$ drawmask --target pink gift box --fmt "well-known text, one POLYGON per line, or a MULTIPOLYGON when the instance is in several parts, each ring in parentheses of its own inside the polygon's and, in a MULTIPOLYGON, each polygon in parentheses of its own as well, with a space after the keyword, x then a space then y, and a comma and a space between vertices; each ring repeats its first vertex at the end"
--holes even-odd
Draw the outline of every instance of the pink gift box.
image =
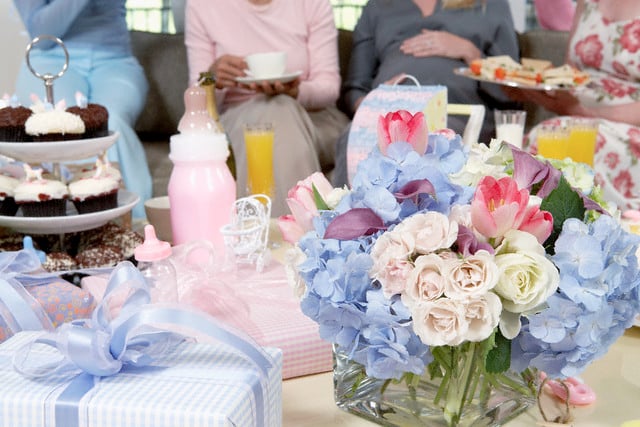
POLYGON ((283 379, 333 370, 332 348, 330 343, 320 338, 317 324, 302 313, 298 299, 287 281, 284 266, 277 262, 273 262, 261 273, 249 270, 246 275, 234 283, 238 297, 249 304, 251 323, 242 328, 261 345, 281 348, 283 352, 283 379))
MULTIPOLYGON (((323 372, 331 371, 333 362, 331 344, 321 339, 318 330, 318 325, 302 313, 299 303, 287 281, 284 266, 276 262, 271 262, 260 274, 249 268, 244 268, 236 274, 219 274, 207 283, 197 282, 197 288, 181 292, 180 303, 193 306, 248 334, 261 346, 281 348, 283 354, 283 379, 323 372)), ((82 287, 92 293, 97 300, 101 300, 106 284, 106 276, 92 276, 83 278, 82 287)))

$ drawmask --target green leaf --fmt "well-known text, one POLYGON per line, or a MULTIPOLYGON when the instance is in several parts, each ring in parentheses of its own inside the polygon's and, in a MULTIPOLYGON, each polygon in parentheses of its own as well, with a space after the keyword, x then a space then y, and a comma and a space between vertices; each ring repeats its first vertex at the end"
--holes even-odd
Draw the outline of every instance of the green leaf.
POLYGON ((585 212, 584 202, 580 195, 570 187, 564 176, 561 176, 558 186, 542 201, 540 209, 545 210, 551 213, 554 221, 552 234, 545 242, 545 248, 548 254, 552 254, 555 243, 562 230, 562 226, 565 221, 570 218, 577 218, 581 220, 584 218, 585 212))
POLYGON ((329 208, 327 204, 319 192, 315 184, 312 184, 312 188, 314 200, 317 209, 320 210, 329 210, 329 208))
POLYGON ((511 341, 505 338, 498 330, 495 334, 495 346, 488 352, 485 367, 486 371, 490 373, 499 373, 507 371, 510 365, 511 351, 511 341))

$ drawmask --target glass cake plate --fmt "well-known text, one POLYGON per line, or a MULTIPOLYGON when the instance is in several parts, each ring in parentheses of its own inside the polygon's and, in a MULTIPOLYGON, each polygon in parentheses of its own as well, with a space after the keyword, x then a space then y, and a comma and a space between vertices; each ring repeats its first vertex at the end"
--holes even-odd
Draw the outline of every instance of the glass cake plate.
POLYGON ((99 227, 116 218, 130 211, 140 199, 138 195, 124 189, 120 189, 118 195, 118 206, 112 209, 91 213, 79 215, 70 201, 68 204, 67 215, 58 217, 23 217, 20 211, 17 216, 4 216, 0 215, 0 226, 10 228, 18 232, 29 234, 55 234, 75 232, 87 230, 99 227))
POLYGON ((108 135, 104 137, 62 141, 32 142, 0 142, 0 154, 19 161, 28 162, 61 162, 85 159, 99 154, 114 144, 119 136, 119 132, 109 131, 108 135))

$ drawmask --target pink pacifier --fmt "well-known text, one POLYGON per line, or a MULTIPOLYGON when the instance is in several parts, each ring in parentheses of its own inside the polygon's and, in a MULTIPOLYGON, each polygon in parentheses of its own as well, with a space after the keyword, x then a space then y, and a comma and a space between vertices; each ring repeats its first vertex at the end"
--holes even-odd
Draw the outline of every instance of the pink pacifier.
MULTIPOLYGON (((580 406, 590 405, 596 401, 596 393, 588 385, 575 378, 571 377, 563 380, 556 380, 546 379, 545 387, 552 395, 569 404, 580 406), (569 394, 569 398, 567 402, 567 389, 569 394)), ((541 372, 540 375, 541 380, 545 380, 546 376, 545 372, 541 372)))

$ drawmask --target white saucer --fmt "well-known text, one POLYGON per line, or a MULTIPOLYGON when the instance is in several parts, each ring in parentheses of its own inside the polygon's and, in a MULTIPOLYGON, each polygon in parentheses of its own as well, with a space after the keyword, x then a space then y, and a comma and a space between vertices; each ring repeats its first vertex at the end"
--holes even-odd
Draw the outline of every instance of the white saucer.
POLYGON ((257 78, 250 76, 240 77, 234 78, 237 82, 245 84, 258 83, 266 82, 273 83, 277 82, 286 83, 290 82, 294 80, 302 74, 302 71, 295 71, 297 72, 287 73, 281 76, 266 78, 257 78))
POLYGON ((19 161, 28 162, 60 162, 85 159, 101 153, 115 143, 119 135, 118 132, 110 131, 108 135, 104 137, 63 141, 39 142, 0 142, 0 154, 4 155, 19 161))
POLYGON ((71 202, 68 202, 67 216, 53 217, 23 217, 20 212, 17 216, 4 216, 0 215, 0 226, 10 228, 18 232, 29 234, 56 234, 83 231, 99 227, 116 218, 130 211, 139 200, 139 196, 136 194, 120 188, 118 195, 118 207, 112 209, 86 214, 78 214, 71 202))

